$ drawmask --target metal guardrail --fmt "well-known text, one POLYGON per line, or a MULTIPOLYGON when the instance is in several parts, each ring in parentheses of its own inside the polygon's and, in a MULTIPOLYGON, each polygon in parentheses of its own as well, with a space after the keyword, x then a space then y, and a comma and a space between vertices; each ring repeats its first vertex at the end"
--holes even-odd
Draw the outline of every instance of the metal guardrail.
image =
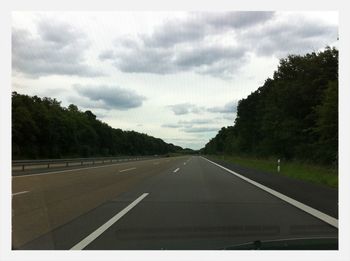
POLYGON ((86 158, 59 159, 55 159, 33 160, 12 160, 12 170, 14 170, 14 167, 19 167, 17 170, 23 171, 27 169, 26 167, 33 166, 41 166, 42 168, 59 167, 57 166, 65 167, 81 165, 81 166, 86 165, 91 165, 118 162, 136 160, 140 160, 147 159, 163 157, 163 156, 156 155, 154 156, 136 156, 108 157, 86 158))

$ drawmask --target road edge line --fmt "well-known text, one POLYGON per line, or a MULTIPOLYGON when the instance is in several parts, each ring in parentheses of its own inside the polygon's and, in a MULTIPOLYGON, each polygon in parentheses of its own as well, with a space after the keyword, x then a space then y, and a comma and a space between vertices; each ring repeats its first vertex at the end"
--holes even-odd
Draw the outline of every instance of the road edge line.
POLYGON ((70 250, 82 250, 108 229, 110 227, 120 219, 139 203, 141 201, 147 196, 150 194, 148 193, 143 193, 143 194, 118 213, 97 229, 71 248, 70 250))
POLYGON ((217 166, 242 179, 251 184, 269 193, 294 206, 315 217, 325 222, 334 227, 338 228, 338 220, 335 218, 322 212, 289 197, 281 193, 261 184, 246 177, 221 165, 208 159, 204 157, 200 156, 200 157, 217 166))

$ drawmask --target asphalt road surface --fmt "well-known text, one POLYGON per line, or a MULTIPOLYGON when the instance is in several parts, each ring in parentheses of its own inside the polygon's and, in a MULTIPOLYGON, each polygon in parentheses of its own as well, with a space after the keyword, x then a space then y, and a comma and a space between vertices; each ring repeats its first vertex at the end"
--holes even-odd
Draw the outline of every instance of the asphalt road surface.
POLYGON ((14 249, 70 249, 79 250, 83 249, 100 250, 155 250, 166 249, 173 250, 220 249, 237 244, 259 240, 268 240, 296 238, 338 238, 338 229, 334 223, 335 219, 306 206, 294 205, 281 195, 277 196, 250 182, 199 156, 184 156, 115 164, 90 168, 66 170, 20 176, 13 176, 12 212, 12 244, 14 249))

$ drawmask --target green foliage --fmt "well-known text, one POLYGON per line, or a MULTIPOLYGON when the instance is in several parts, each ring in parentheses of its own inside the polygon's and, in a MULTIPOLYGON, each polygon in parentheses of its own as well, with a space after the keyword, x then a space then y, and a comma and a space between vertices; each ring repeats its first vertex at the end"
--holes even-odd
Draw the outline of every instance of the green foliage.
POLYGON ((331 82, 329 82, 328 87, 324 92, 322 99, 322 103, 315 107, 315 112, 317 116, 316 126, 314 129, 319 138, 318 144, 319 150, 317 151, 318 157, 322 158, 326 162, 332 162, 336 164, 338 157, 338 150, 330 149, 331 148, 338 148, 338 84, 335 80, 331 82))
POLYGON ((182 152, 181 147, 166 143, 163 140, 132 131, 123 131, 120 129, 115 129, 97 119, 95 115, 90 111, 81 112, 76 105, 71 104, 66 108, 62 107, 57 100, 49 98, 40 98, 36 96, 31 97, 12 92, 12 155, 13 159, 56 158, 70 157, 115 156, 122 155, 162 155, 167 153, 182 152))
POLYGON ((281 161, 281 167, 280 172, 277 172, 277 158, 261 159, 249 157, 227 156, 228 155, 223 156, 213 155, 212 158, 216 159, 223 160, 237 164, 241 166, 247 167, 252 169, 259 170, 280 175, 288 176, 293 178, 321 184, 331 187, 338 187, 338 180, 337 169, 327 167, 310 164, 307 164, 296 161, 281 161))
POLYGON ((279 66, 272 79, 267 79, 264 84, 246 98, 239 101, 237 111, 237 115, 234 126, 221 129, 217 135, 206 145, 202 152, 209 154, 218 153, 256 156, 261 157, 268 157, 273 156, 286 159, 296 159, 324 164, 336 164, 338 152, 338 51, 334 48, 327 47, 323 52, 313 53, 302 56, 292 55, 280 60, 279 66))

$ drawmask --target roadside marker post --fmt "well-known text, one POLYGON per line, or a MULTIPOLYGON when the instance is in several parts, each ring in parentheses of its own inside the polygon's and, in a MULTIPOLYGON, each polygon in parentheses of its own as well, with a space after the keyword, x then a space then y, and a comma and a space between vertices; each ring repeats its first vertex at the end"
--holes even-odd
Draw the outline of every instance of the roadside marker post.
POLYGON ((277 171, 279 174, 280 170, 280 159, 278 159, 277 164, 277 171))

